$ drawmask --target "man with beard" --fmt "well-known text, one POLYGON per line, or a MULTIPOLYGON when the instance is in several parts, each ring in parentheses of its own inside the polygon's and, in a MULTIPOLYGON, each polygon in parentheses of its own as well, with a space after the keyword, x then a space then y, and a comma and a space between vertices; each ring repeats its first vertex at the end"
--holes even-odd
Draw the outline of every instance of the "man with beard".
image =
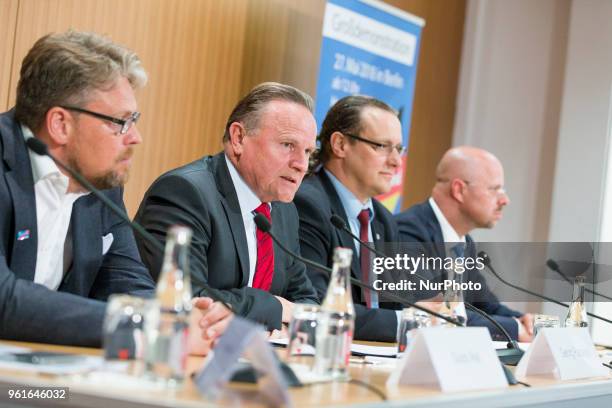
MULTIPOLYGON (((299 252, 297 212, 291 202, 307 170, 309 157, 315 148, 316 124, 312 113, 313 105, 311 97, 291 86, 275 83, 263 83, 251 90, 234 108, 227 121, 223 138, 223 151, 213 156, 207 156, 162 175, 148 190, 135 217, 149 232, 161 240, 165 239, 164 232, 170 224, 185 224, 193 229, 191 273, 192 288, 196 296, 208 287, 214 288, 217 295, 232 307, 235 313, 261 323, 271 330, 281 328, 281 324, 290 322, 294 303, 317 303, 316 294, 305 272, 305 267, 275 246, 269 234, 256 228, 254 217, 257 213, 268 219, 276 236, 295 252, 299 252)), ((162 256, 146 240, 139 240, 138 245, 144 262, 155 276, 160 271, 162 256)))
MULTIPOLYGON (((466 146, 449 149, 443 156, 436 169, 436 182, 433 188, 431 197, 425 202, 418 204, 395 216, 399 228, 400 241, 411 243, 424 243, 428 256, 432 257, 461 256, 475 257, 473 240, 468 233, 477 228, 493 228, 502 216, 502 209, 511 202, 504 188, 504 172, 500 161, 491 153, 482 149, 466 146)), ((533 333, 533 318, 531 314, 525 314, 515 311, 500 303, 497 299, 486 287, 486 282, 482 282, 484 288, 478 293, 465 293, 465 300, 472 303, 489 314, 500 323, 513 338, 522 341, 530 341, 533 333)), ((488 326, 496 340, 504 340, 500 333, 481 316, 468 311, 467 316, 469 326, 488 326)), ((474 276, 468 271, 466 280, 480 281, 477 270, 474 276)))
MULTIPOLYGON (((0 115, 0 154, 2 161, 0 172, 0 337, 6 339, 98 347, 102 338, 102 326, 107 298, 116 292, 149 297, 154 294, 154 283, 140 259, 131 228, 48 157, 35 154, 26 147, 26 139, 34 137, 45 143, 51 154, 81 174, 117 205, 124 209, 122 185, 126 182, 134 147, 143 140, 135 125, 140 116, 135 97, 135 90, 145 85, 147 77, 138 57, 131 51, 95 34, 70 31, 65 33, 48 35, 38 40, 23 60, 14 109, 0 115)), ((215 308, 215 315, 221 320, 230 313, 219 313, 220 306, 209 299, 200 299, 195 305, 202 309, 215 308)), ((212 329, 206 320, 201 327, 212 329)))

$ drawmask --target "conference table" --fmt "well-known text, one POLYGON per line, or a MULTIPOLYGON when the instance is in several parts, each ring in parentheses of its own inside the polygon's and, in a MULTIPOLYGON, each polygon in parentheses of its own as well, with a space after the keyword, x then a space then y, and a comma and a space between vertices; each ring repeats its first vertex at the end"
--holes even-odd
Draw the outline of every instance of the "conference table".
MULTIPOLYGON (((389 389, 385 385, 391 369, 388 365, 370 364, 352 359, 350 367, 350 375, 353 381, 315 384, 290 389, 289 393, 295 406, 344 406, 419 407, 450 406, 454 408, 465 407, 529 406, 536 407, 612 407, 612 376, 584 380, 558 381, 550 377, 529 377, 526 381, 531 387, 516 385, 500 390, 484 390, 465 392, 443 393, 434 387, 416 386, 403 386, 389 389)), ((229 383, 217 400, 212 401, 202 397, 189 376, 180 390, 150 389, 130 386, 130 382, 120 381, 98 384, 83 380, 83 375, 51 375, 4 368, 0 368, 0 406, 107 407, 154 407, 265 406, 266 402, 261 397, 255 384, 229 383), (67 400, 9 399, 8 390, 22 389, 31 387, 69 387, 67 400)), ((0 346, 15 346, 44 351, 55 351, 101 357, 103 350, 28 343, 0 341, 0 346)), ((187 360, 188 372, 193 373, 202 366, 204 358, 192 356, 187 360)), ((283 349, 277 349, 281 356, 285 354, 283 349)), ((305 362, 312 357, 303 357, 305 362)))

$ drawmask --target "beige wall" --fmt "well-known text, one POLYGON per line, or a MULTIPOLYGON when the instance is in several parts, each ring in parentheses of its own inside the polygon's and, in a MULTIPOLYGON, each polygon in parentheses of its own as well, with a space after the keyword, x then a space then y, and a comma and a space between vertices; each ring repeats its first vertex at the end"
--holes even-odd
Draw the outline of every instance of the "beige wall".
MULTIPOLYGON (((130 215, 134 213, 148 185, 163 171, 219 150, 225 120, 233 105, 242 94, 259 82, 273 80, 291 84, 315 94, 325 0, 0 0, 0 98, 0 108, 12 106, 21 60, 36 39, 47 33, 71 28, 98 32, 132 48, 140 55, 150 75, 150 84, 139 94, 140 110, 144 113, 139 125, 145 143, 138 148, 129 182, 126 186, 126 202, 130 215)), ((410 204, 425 197, 431 187, 435 162, 451 142, 465 8, 465 0, 394 0, 389 3, 424 18, 427 22, 423 34, 414 105, 405 197, 410 204)))

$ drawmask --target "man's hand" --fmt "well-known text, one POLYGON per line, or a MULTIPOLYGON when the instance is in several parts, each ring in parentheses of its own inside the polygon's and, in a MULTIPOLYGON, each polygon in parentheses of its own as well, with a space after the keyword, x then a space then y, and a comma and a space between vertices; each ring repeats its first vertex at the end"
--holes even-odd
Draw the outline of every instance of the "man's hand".
POLYGON ((189 354, 206 355, 216 342, 218 338, 225 330, 233 317, 233 313, 222 304, 218 302, 214 302, 211 298, 205 297, 200 298, 194 298, 192 301, 194 307, 191 312, 190 321, 190 333, 188 343, 189 354))
POLYGON ((291 302, 279 296, 275 296, 280 303, 281 303, 282 309, 282 322, 285 323, 289 323, 292 317, 294 303, 291 302))
POLYGON ((534 319, 532 314, 527 313, 517 319, 519 323, 524 329, 523 331, 519 330, 519 339, 518 337, 519 342, 531 342, 533 339, 533 329, 534 319))

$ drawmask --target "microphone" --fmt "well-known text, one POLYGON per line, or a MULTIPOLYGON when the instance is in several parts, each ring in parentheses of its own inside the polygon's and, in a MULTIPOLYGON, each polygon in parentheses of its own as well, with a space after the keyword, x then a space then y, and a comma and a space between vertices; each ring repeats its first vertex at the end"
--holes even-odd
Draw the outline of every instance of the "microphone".
MULTIPOLYGON (((31 137, 26 140, 27 147, 37 154, 42 156, 46 156, 50 158, 60 167, 69 173, 80 184, 88 190, 116 215, 121 219, 129 224, 133 230, 148 242, 153 245, 156 250, 163 253, 165 249, 161 243, 143 227, 135 221, 131 221, 123 209, 118 206, 83 176, 79 173, 66 165, 49 152, 47 145, 42 141, 35 137, 31 137)), ((209 290, 207 290, 207 295, 215 301, 222 303, 227 309, 232 310, 230 306, 209 290)))
MULTIPOLYGON (((502 325, 485 312, 468 302, 463 301, 464 305, 469 309, 483 317, 499 330, 506 339, 508 343, 506 349, 496 350, 498 357, 504 364, 513 365, 517 365, 524 353, 523 351, 502 325)), ((387 258, 386 254, 382 253, 374 248, 354 234, 352 232, 341 217, 333 213, 329 221, 338 229, 344 231, 373 253, 380 257, 387 258)), ((414 275, 421 279, 425 280, 427 279, 415 272, 414 275)))
MULTIPOLYGON (((491 260, 487 253, 481 250, 478 254, 484 264, 494 276, 504 284, 517 290, 531 295, 544 300, 564 307, 569 309, 569 305, 549 297, 529 290, 518 286, 511 283, 503 279, 495 270, 491 264, 491 260)), ((608 323, 612 323, 612 321, 603 317, 587 312, 587 315, 600 320, 604 321, 608 323)))
POLYGON ((139 224, 131 221, 124 211, 92 184, 79 173, 64 164, 49 152, 46 144, 42 141, 34 137, 26 139, 26 146, 39 155, 43 156, 47 156, 53 160, 57 165, 69 173, 80 184, 106 205, 110 210, 123 220, 129 223, 134 230, 142 237, 154 246, 160 252, 164 252, 164 246, 154 237, 139 224))
MULTIPOLYGON (((264 233, 268 233, 275 243, 286 253, 295 259, 301 262, 327 274, 330 277, 333 271, 330 268, 307 259, 297 254, 284 246, 276 236, 271 232, 271 224, 263 214, 256 214, 254 217, 254 221, 257 227, 264 233)), ((406 300, 401 297, 390 292, 385 292, 377 290, 373 287, 362 282, 352 277, 349 277, 351 283, 363 289, 370 290, 383 295, 389 299, 407 306, 413 307, 426 313, 439 318, 460 327, 464 327, 461 323, 455 319, 445 316, 427 308, 413 303, 406 300)))
POLYGON ((368 243, 362 240, 350 230, 343 219, 339 215, 334 214, 330 217, 330 221, 334 226, 334 227, 345 232, 349 235, 356 240, 370 251, 380 257, 386 257, 386 255, 375 248, 368 243))
MULTIPOLYGON (((571 284, 573 284, 573 283, 566 274, 562 272, 558 264, 554 260, 550 259, 549 258, 546 262, 547 267, 549 268, 558 274, 566 281, 571 284)), ((612 298, 602 294, 596 291, 586 288, 585 287, 585 291, 594 295, 599 296, 605 299, 612 301, 612 298)))

